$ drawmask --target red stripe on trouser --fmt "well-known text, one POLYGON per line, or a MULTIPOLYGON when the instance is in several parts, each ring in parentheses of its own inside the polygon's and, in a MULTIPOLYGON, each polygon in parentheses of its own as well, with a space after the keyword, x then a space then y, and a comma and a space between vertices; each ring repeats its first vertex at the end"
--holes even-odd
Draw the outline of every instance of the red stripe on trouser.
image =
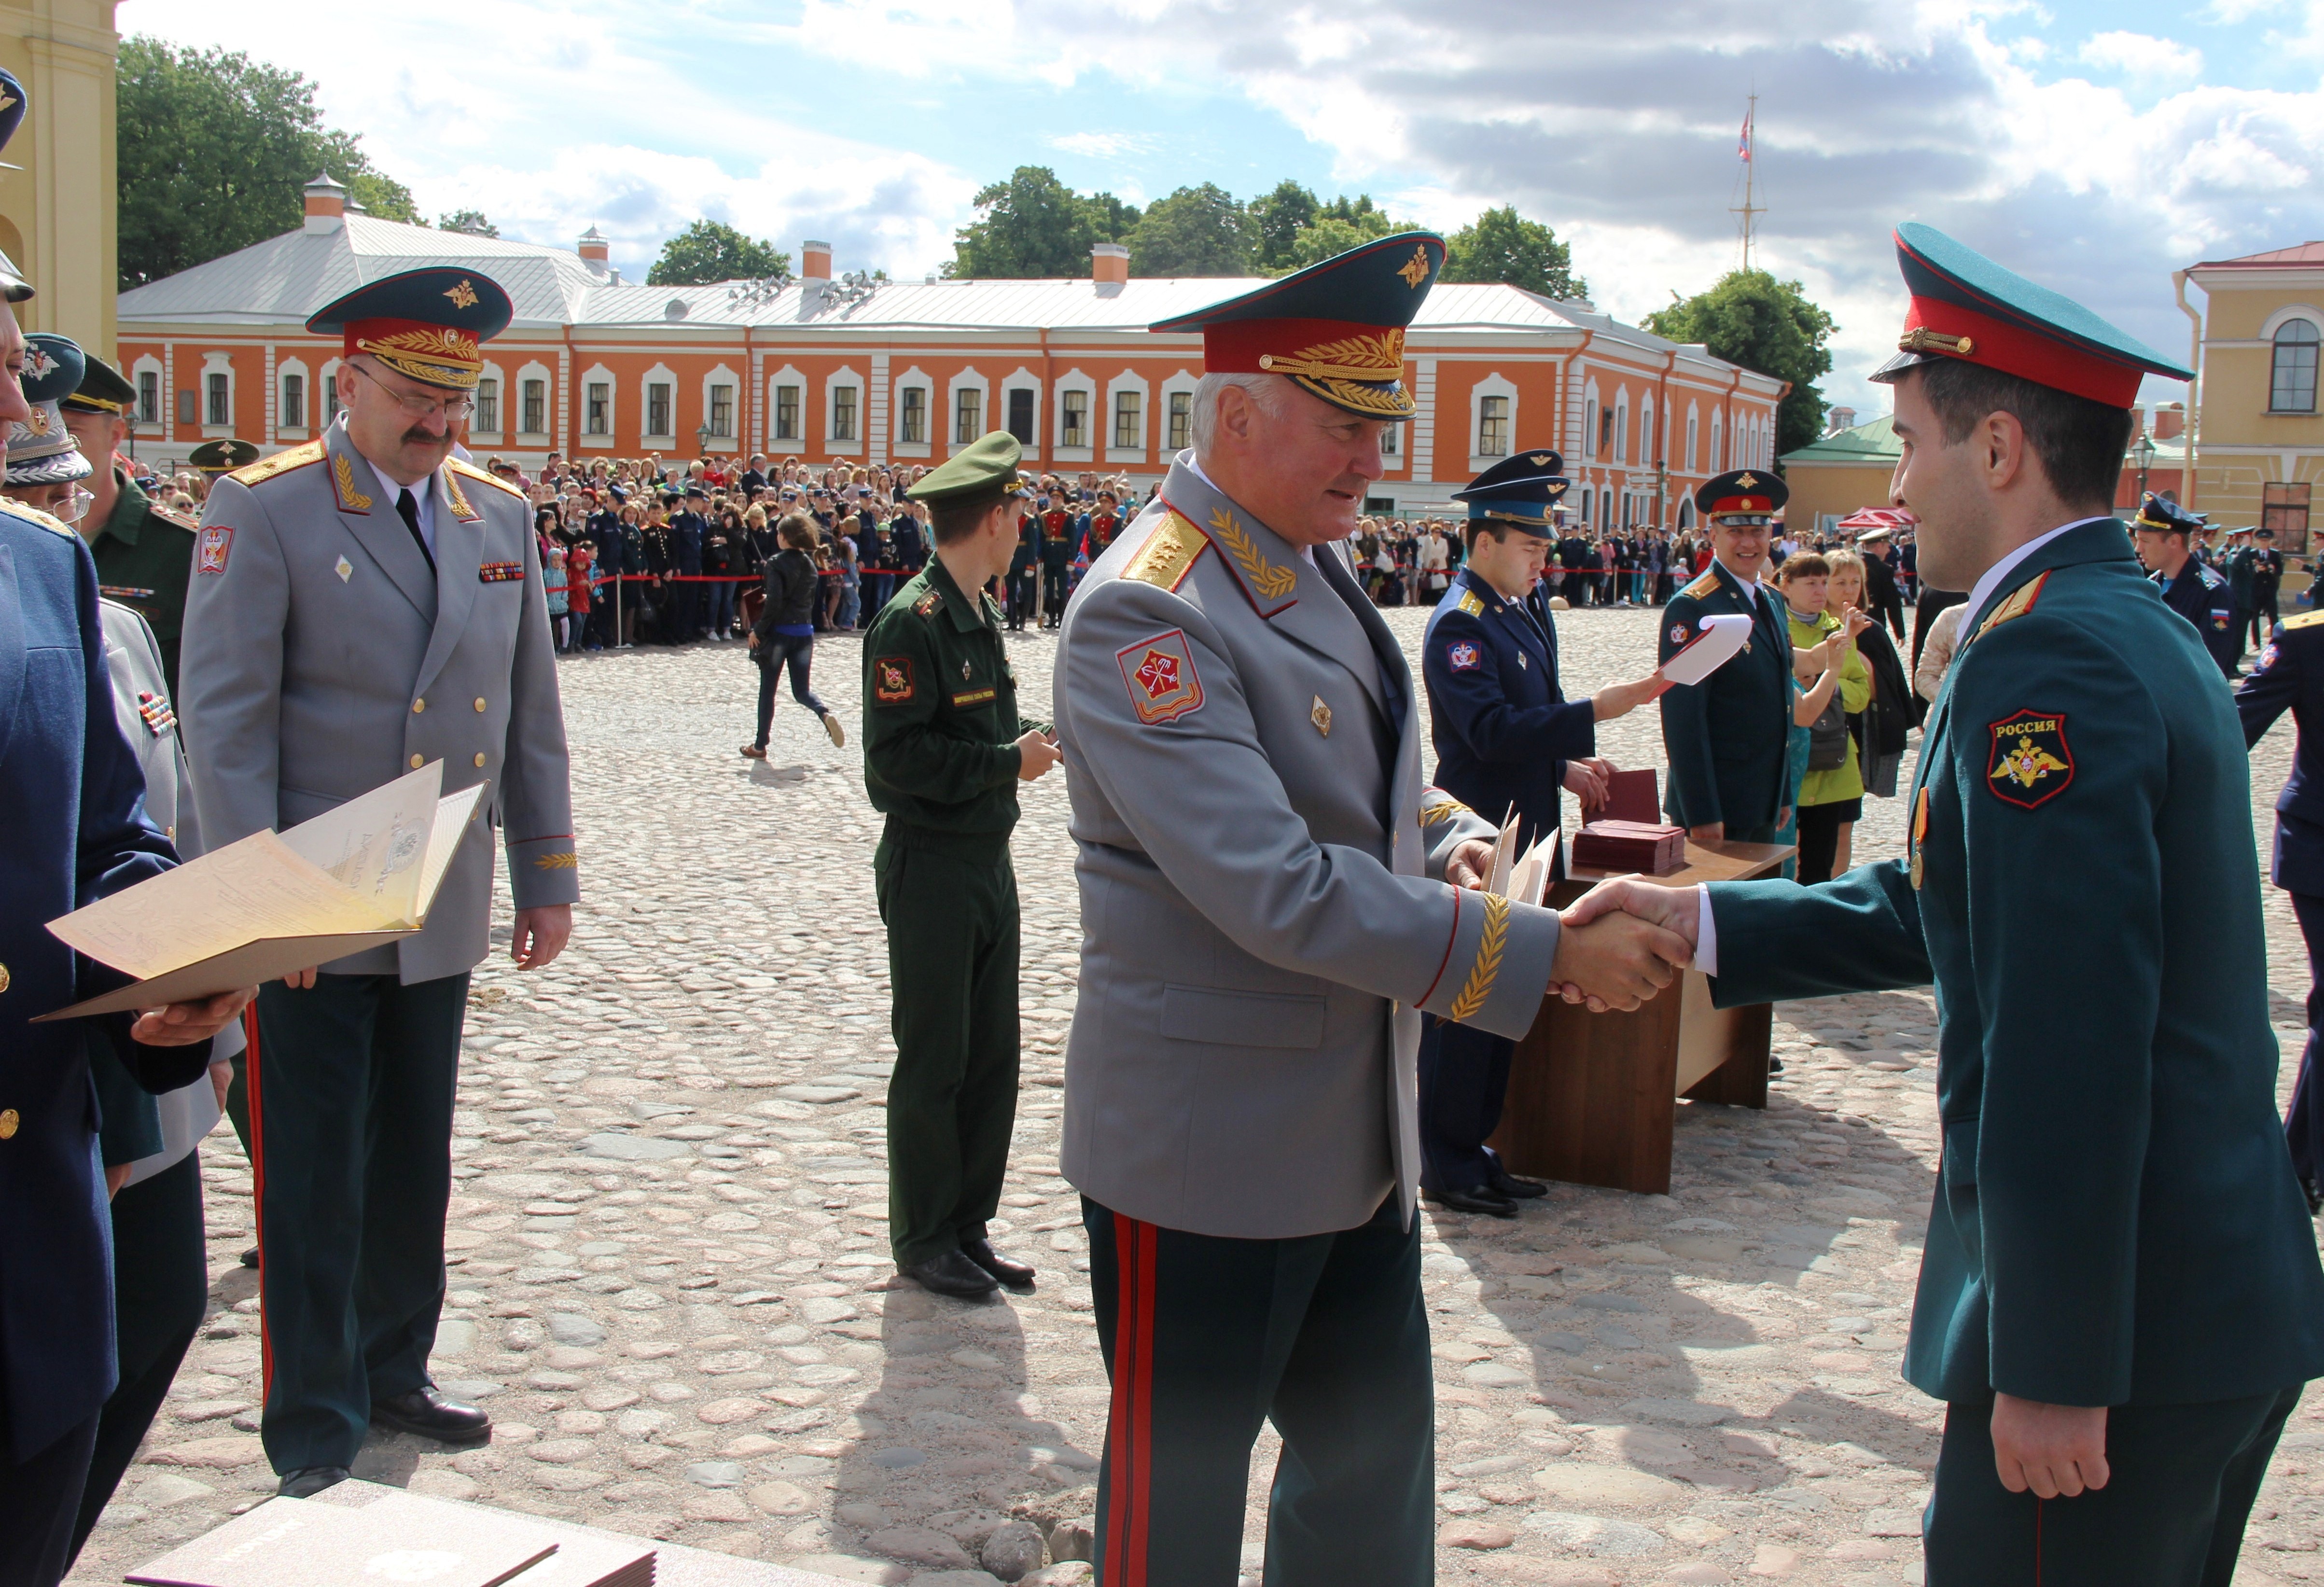
POLYGON ((2043 1501, 2037 1494, 2036 1500, 2035 1549, 2034 1572, 2034 1587, 2041 1587, 2043 1575, 2043 1557, 2042 1536, 2043 1512, 2043 1501))
POLYGON ((254 1240, 260 1251, 262 1373, 262 1407, 271 1389, 272 1363, 271 1343, 263 1302, 264 1278, 263 1224, 264 1184, 261 1093, 261 1045, 257 1002, 254 998, 242 1015, 246 1044, 244 1072, 245 1099, 250 1138, 249 1144, 253 1178, 254 1240))
POLYGON ((1118 1213, 1114 1214, 1118 1301, 1113 1397, 1111 1416, 1106 1566, 1102 1577, 1108 1587, 1145 1587, 1150 1487, 1150 1428, 1157 1229, 1118 1213))

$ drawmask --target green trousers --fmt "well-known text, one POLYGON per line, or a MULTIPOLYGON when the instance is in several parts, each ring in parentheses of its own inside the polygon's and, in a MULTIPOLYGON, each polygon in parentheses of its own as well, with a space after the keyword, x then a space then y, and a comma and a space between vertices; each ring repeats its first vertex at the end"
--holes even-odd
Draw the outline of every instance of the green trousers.
POLYGON ((891 1248, 899 1267, 909 1267, 981 1238, 998 1206, 1013 1127, 1019 1061, 1019 913, 1006 834, 949 835, 890 820, 875 853, 874 870, 880 911, 888 930, 896 1063, 887 1100, 891 1248))

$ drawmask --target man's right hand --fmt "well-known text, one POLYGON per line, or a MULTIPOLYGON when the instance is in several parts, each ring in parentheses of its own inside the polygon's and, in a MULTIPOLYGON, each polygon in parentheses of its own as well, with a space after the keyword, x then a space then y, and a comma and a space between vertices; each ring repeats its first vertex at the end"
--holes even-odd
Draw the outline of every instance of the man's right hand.
POLYGON ((1670 687, 1658 669, 1644 678, 1628 683, 1608 686, 1592 695, 1593 721, 1601 722, 1618 718, 1657 697, 1670 687))
POLYGON ((1715 822, 1692 826, 1688 829, 1688 838, 1693 843, 1706 846, 1716 846, 1724 841, 1724 822, 1715 822))
POLYGON ((1632 915, 1610 909, 1591 919, 1566 912, 1551 970, 1554 983, 1586 998, 1592 1009, 1634 1010, 1665 988, 1692 958, 1692 944, 1674 932, 1632 915))
POLYGON ((1062 752, 1052 739, 1037 731, 1030 731, 1020 736, 1016 744, 1020 752, 1019 780, 1034 781, 1062 761, 1062 752))

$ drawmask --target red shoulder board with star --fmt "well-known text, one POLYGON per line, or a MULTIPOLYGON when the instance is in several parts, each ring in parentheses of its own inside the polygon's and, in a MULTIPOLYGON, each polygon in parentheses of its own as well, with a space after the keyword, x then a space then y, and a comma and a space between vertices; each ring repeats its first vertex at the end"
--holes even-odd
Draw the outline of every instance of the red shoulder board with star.
POLYGON ((1201 707, 1204 695, 1184 631, 1175 629, 1127 646, 1117 652, 1117 660, 1133 708, 1140 722, 1150 725, 1171 722, 1201 707))
POLYGON ((2024 709, 1989 725, 1991 746, 1987 789, 2004 802, 2031 810, 2061 795, 2071 782, 2076 767, 2066 737, 2064 715, 2024 709))

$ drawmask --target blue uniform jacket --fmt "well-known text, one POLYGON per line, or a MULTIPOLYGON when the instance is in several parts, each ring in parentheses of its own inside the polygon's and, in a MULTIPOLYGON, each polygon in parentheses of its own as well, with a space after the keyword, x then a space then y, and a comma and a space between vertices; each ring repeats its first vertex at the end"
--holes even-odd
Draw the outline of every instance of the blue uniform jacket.
POLYGON ((2274 1106, 2279 1047, 2268 1018, 2265 945, 2250 818, 2248 766, 2231 707, 2197 638, 2143 579, 2121 523, 2102 520, 2075 527, 2030 555, 1962 624, 1963 640, 1928 723, 1913 803, 1915 863, 1882 861, 1813 888, 1781 881, 1711 884, 1719 964, 1711 992, 1719 1007, 1934 983, 1939 1018, 1940 1167, 1905 1362, 1905 1378, 1931 1397, 1975 1402, 1992 1391, 2078 1407, 2214 1402, 2273 1392, 2324 1373, 2324 1271, 2274 1106))
POLYGON ((1432 740, 1439 762, 1433 781, 1498 826, 1513 806, 1522 817, 1518 851, 1560 823, 1560 790, 1566 761, 1594 754, 1594 710, 1589 699, 1564 702, 1558 686, 1555 629, 1545 619, 1500 595, 1465 567, 1454 575, 1446 593, 1428 620, 1423 643, 1423 678, 1430 700, 1432 740))
POLYGON ((131 1041, 128 1017, 32 1025, 32 1018, 124 983, 124 976, 78 956, 45 929, 47 922, 169 868, 176 860, 169 843, 144 816, 143 772, 117 724, 98 612, 96 566, 80 537, 63 526, 0 509, 0 808, 9 813, 8 842, 0 844, 0 1373, 10 1458, 22 1462, 98 1411, 115 1384, 110 1225, 97 1150, 98 1112, 85 1043, 108 1039, 138 1084, 156 1093, 190 1083, 207 1068, 209 1043, 161 1049, 131 1041))
POLYGON ((1748 648, 1699 685, 1673 686, 1661 697, 1661 721, 1670 775, 1667 806, 1672 821, 1689 827, 1723 822, 1729 840, 1775 823, 1785 797, 1794 690, 1787 606, 1774 588, 1763 586, 1757 600, 1734 574, 1714 559, 1709 569, 1673 596, 1666 609, 1658 658, 1665 662, 1702 632, 1702 617, 1723 614, 1749 614, 1756 626, 1748 648))
POLYGON ((2292 770, 2275 802, 2276 818, 2271 876, 2276 885, 2295 893, 2324 896, 2324 612, 2311 612, 2282 623, 2234 697, 2247 747, 2255 744, 2285 709, 2293 712, 2297 734, 2292 770))
POLYGON ((2191 556, 2165 590, 2159 572, 2149 577, 2162 594, 2165 606, 2177 613, 2198 631, 2207 651, 2224 675, 2231 677, 2241 652, 2241 638, 2236 621, 2236 612, 2228 580, 2218 571, 2191 556))

